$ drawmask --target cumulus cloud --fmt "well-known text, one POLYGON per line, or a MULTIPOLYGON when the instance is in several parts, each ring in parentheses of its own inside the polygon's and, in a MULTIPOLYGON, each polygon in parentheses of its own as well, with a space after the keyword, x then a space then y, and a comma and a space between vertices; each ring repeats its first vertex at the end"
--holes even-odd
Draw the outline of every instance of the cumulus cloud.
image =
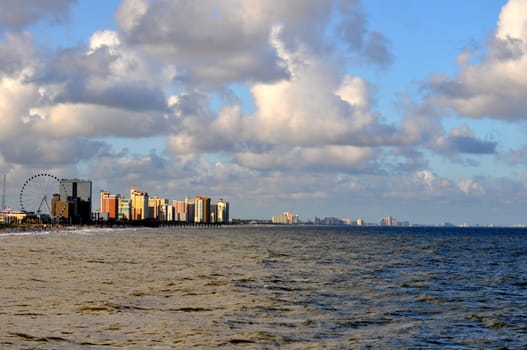
POLYGON ((522 0, 511 0, 502 7, 495 35, 489 40, 488 49, 488 54, 481 62, 470 64, 463 60, 457 77, 452 78, 439 74, 432 78, 426 85, 430 92, 430 98, 439 105, 453 109, 462 116, 478 118, 484 117, 508 120, 518 120, 527 118, 525 111, 527 107, 525 96, 527 92, 527 79, 524 73, 527 69, 527 4, 522 0))
POLYGON ((138 53, 122 45, 117 33, 107 30, 94 33, 90 39, 89 47, 80 47, 61 51, 47 66, 46 70, 35 78, 41 84, 53 83, 53 103, 85 103, 113 107, 135 111, 157 110, 158 111, 166 111, 166 99, 162 89, 166 86, 169 77, 165 77, 161 69, 153 66, 147 60, 138 53))
POLYGON ((216 113, 210 109, 210 101, 207 95, 198 91, 186 91, 168 100, 175 122, 174 130, 168 138, 167 150, 169 154, 178 155, 196 152, 233 152, 233 161, 245 167, 262 170, 283 169, 341 169, 354 172, 372 171, 376 167, 375 160, 378 153, 370 146, 389 145, 407 141, 395 136, 397 128, 380 123, 378 114, 371 109, 375 100, 373 87, 361 78, 342 74, 342 64, 333 56, 316 57, 299 44, 293 51, 285 44, 280 27, 274 27, 272 42, 291 77, 277 82, 253 84, 251 91, 256 110, 254 114, 247 116, 243 115, 239 104, 226 105, 216 113))
POLYGON ((48 0, 44 1, 36 0, 2 0, 0 3, 0 29, 5 28, 19 30, 26 26, 44 19, 48 20, 52 23, 62 22, 68 19, 70 9, 78 0, 48 0))
POLYGON ((267 143, 297 145, 353 145, 362 144, 360 132, 373 125, 377 125, 377 115, 371 109, 372 96, 371 88, 362 78, 345 75, 342 78, 339 63, 330 56, 316 57, 308 53, 301 46, 294 51, 290 51, 282 45, 281 32, 277 31, 274 38, 274 44, 293 78, 273 83, 255 84, 251 89, 257 110, 254 115, 247 119, 247 132, 251 139, 267 143))
POLYGON ((290 50, 294 50, 301 44, 313 51, 322 52, 334 50, 326 36, 329 30, 343 32, 343 36, 350 41, 349 48, 354 52, 363 52, 371 62, 386 64, 389 56, 388 41, 381 33, 367 31, 365 16, 361 11, 358 2, 340 1, 301 0, 287 1, 224 1, 210 0, 197 2, 187 1, 166 1, 124 0, 118 10, 116 17, 123 35, 130 44, 139 46, 166 62, 174 63, 186 67, 186 80, 204 82, 252 81, 269 82, 287 78, 290 73, 282 66, 282 61, 269 39, 274 26, 281 26, 284 45, 290 50), (333 29, 330 19, 336 10, 341 12, 337 25, 333 29))

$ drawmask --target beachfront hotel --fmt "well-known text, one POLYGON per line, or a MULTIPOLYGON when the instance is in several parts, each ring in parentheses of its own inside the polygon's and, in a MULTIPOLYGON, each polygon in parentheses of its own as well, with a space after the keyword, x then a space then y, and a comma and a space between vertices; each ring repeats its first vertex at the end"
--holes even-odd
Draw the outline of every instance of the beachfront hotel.
POLYGON ((116 220, 129 220, 134 221, 151 219, 157 221, 173 221, 195 223, 229 224, 229 202, 221 199, 216 203, 211 203, 210 197, 197 196, 191 200, 188 196, 183 200, 173 200, 172 203, 167 199, 156 196, 150 197, 147 192, 141 191, 138 187, 134 186, 130 188, 130 199, 118 194, 112 194, 106 190, 100 190, 100 209, 95 214, 95 220, 99 221, 116 220))

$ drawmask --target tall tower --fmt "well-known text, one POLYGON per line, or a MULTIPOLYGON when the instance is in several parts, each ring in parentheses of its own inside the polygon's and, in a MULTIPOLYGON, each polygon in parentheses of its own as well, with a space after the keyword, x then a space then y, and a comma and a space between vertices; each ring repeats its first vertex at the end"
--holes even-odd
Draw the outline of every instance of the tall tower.
POLYGON ((1 210, 6 210, 6 203, 5 199, 6 193, 5 194, 6 188, 6 175, 4 172, 3 179, 2 196, 1 210))

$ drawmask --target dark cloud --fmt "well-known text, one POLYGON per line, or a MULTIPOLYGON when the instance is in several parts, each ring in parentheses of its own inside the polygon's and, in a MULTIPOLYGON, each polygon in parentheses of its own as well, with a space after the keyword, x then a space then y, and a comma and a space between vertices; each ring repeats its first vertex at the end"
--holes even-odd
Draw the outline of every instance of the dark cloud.
POLYGON ((364 38, 367 32, 367 21, 366 16, 362 11, 359 5, 359 1, 340 1, 338 9, 340 20, 336 27, 336 31, 352 51, 359 51, 363 48, 364 42, 364 38))
POLYGON ((473 136, 471 131, 466 127, 461 127, 463 128, 453 130, 450 135, 443 137, 439 137, 427 145, 428 148, 442 155, 454 163, 461 164, 466 166, 477 167, 481 163, 474 159, 463 157, 467 155, 488 155, 497 154, 497 142, 493 141, 487 141, 481 140, 473 136))
POLYGON ((153 87, 145 86, 140 83, 128 82, 118 82, 109 86, 91 87, 88 81, 69 80, 64 89, 64 93, 56 97, 53 102, 56 103, 82 103, 99 105, 138 112, 143 111, 167 111, 167 108, 164 93, 157 87, 153 87))
POLYGON ((65 21, 69 18, 69 14, 70 8, 79 0, 2 0, 0 3, 0 29, 5 28, 10 29, 19 30, 31 24, 44 19, 53 23, 57 23, 65 21))
POLYGON ((34 44, 31 35, 27 33, 19 34, 14 34, 8 33, 4 41, 2 41, 0 36, 0 74, 13 75, 29 65, 34 61, 36 61, 35 57, 36 51, 33 46, 34 44))
POLYGON ((460 99, 465 98, 469 99, 472 95, 472 92, 462 83, 458 81, 454 80, 442 75, 435 75, 431 80, 424 82, 421 86, 422 91, 426 93, 441 95, 446 97, 453 98, 458 98, 460 99))
POLYGON ((497 142, 491 141, 485 141, 479 140, 473 137, 464 135, 457 136, 449 136, 447 140, 448 149, 456 152, 468 154, 495 154, 496 152, 497 142))
MULTIPOLYGON (((416 171, 421 169, 425 169, 429 168, 429 162, 424 156, 422 152, 420 152, 413 147, 393 147, 391 152, 396 158, 395 165, 391 168, 397 173, 408 173, 416 171)), ((389 162, 386 162, 387 164, 386 168, 389 168, 389 162)))
POLYGON ((9 140, 1 146, 4 149, 9 149, 9 152, 3 152, 6 161, 10 163, 23 165, 34 168, 47 168, 51 166, 71 164, 97 157, 99 153, 108 147, 104 142, 81 138, 59 139, 48 139, 44 137, 24 136, 18 135, 15 140, 9 140))
POLYGON ((508 37, 504 39, 500 38, 492 38, 489 42, 489 47, 490 51, 494 58, 503 61, 510 60, 514 60, 521 59, 526 53, 526 48, 524 43, 521 39, 508 37))
POLYGON ((56 55, 52 57, 46 66, 45 71, 39 77, 39 83, 49 83, 66 81, 72 79, 76 80, 81 79, 83 80, 89 77, 105 78, 110 74, 110 70, 109 66, 116 61, 118 57, 110 54, 107 48, 98 49, 90 55, 86 55, 87 47, 82 46, 78 47, 66 49, 58 51, 56 55))
POLYGON ((393 57, 389 49, 390 43, 389 41, 382 33, 374 31, 374 32, 369 33, 367 41, 365 45, 364 52, 366 59, 373 63, 383 66, 386 66, 392 63, 393 57))
POLYGON ((390 50, 390 41, 385 35, 377 31, 370 31, 367 27, 367 17, 362 11, 359 1, 341 1, 338 10, 338 14, 339 22, 336 27, 336 31, 339 37, 343 39, 352 53, 357 53, 363 56, 366 62, 383 66, 391 64, 393 60, 393 56, 390 50))

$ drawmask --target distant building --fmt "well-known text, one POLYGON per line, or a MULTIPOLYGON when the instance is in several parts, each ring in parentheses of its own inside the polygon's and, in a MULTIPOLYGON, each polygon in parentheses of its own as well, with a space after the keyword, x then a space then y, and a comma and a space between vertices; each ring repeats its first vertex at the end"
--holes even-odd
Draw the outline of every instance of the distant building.
POLYGON ((347 225, 351 225, 355 224, 355 220, 354 222, 351 218, 347 217, 346 217, 341 220, 343 224, 347 225))
POLYGON ((27 215, 25 212, 19 211, 13 211, 9 208, 5 208, 7 209, 0 210, 0 223, 3 224, 16 224, 20 223, 25 219, 27 215))
POLYGON ((217 223, 217 204, 211 204, 210 207, 210 218, 209 222, 212 223, 217 223))
POLYGON ((220 199, 217 203, 217 223, 228 224, 229 222, 229 202, 227 202, 222 199, 220 199))
POLYGON ((195 217, 195 213, 196 207, 195 200, 191 199, 188 199, 187 204, 187 221, 189 222, 193 221, 195 217))
POLYGON ((119 218, 119 203, 121 196, 120 194, 110 194, 110 192, 101 189, 100 194, 100 210, 101 218, 114 219, 114 220, 119 218))
POLYGON ((148 204, 150 215, 150 217, 155 219, 156 220, 161 220, 160 217, 160 209, 162 205, 168 205, 168 200, 166 199, 160 198, 157 196, 153 196, 155 197, 150 197, 148 200, 148 204))
POLYGON ((139 191, 137 187, 133 186, 130 191, 131 220, 144 220, 150 218, 149 201, 149 197, 147 192, 143 192, 139 191))
POLYGON ((206 197, 196 196, 194 202, 195 206, 194 213, 194 222, 199 223, 209 223, 210 221, 210 198, 206 197))
POLYGON ((119 200, 118 215, 118 219, 121 220, 131 220, 131 208, 132 208, 130 199, 124 198, 124 196, 121 196, 119 200))
POLYGON ((380 219, 379 221, 379 225, 384 226, 395 226, 397 223, 397 219, 391 216, 387 216, 385 217, 380 219))
POLYGON ((289 211, 285 212, 284 211, 281 215, 272 217, 272 223, 277 224, 297 224, 300 222, 299 217, 300 216, 296 215, 289 211))
POLYGON ((58 217, 62 218, 67 219, 70 217, 70 213, 68 201, 62 201, 60 195, 61 194, 54 194, 51 201, 51 207, 50 212, 53 217, 58 218, 58 217))
POLYGON ((320 225, 339 225, 343 224, 343 221, 340 219, 336 217, 326 217, 322 219, 315 217, 315 224, 320 225))
POLYGON ((67 216, 63 214, 63 217, 68 218, 71 223, 87 223, 91 221, 92 203, 92 183, 90 180, 74 179, 61 179, 59 188, 60 192, 60 201, 64 202, 68 202, 68 211, 67 216))
POLYGON ((174 221, 174 208, 173 206, 168 204, 168 200, 166 203, 160 205, 159 208, 159 215, 158 220, 161 221, 174 221))
POLYGON ((188 211, 188 197, 187 200, 182 201, 174 200, 173 199, 174 216, 174 220, 176 221, 185 222, 190 221, 187 219, 189 219, 187 215, 188 211))
POLYGON ((195 199, 190 199, 187 195, 184 200, 173 200, 174 214, 174 220, 182 222, 194 222, 195 218, 195 199))

